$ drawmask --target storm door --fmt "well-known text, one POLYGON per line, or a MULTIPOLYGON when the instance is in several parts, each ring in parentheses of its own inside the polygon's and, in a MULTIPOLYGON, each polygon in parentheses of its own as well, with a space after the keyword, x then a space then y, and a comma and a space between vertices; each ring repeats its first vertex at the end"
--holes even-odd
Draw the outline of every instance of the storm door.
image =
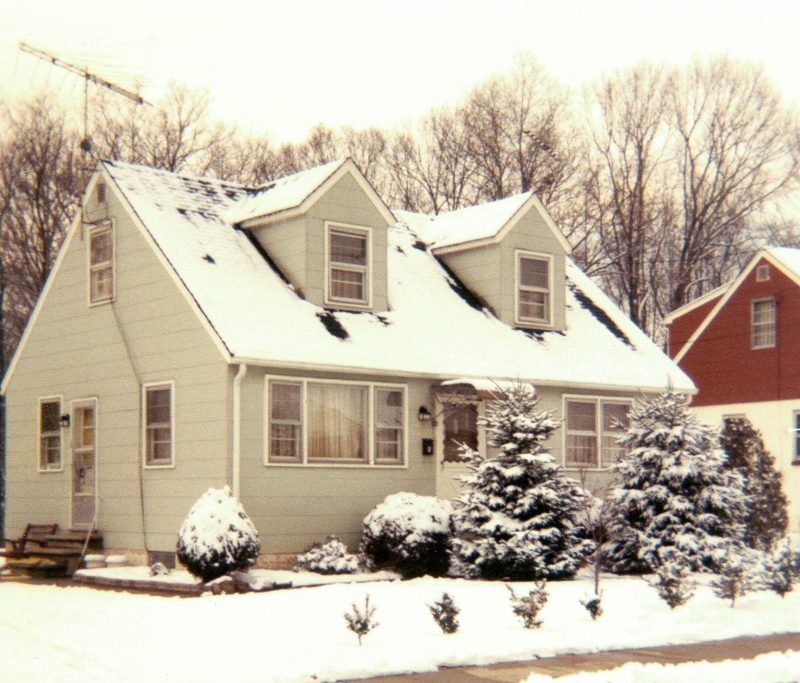
POLYGON ((85 528, 91 526, 95 517, 96 503, 96 478, 95 474, 96 452, 96 400, 91 399, 86 401, 74 402, 71 421, 72 435, 72 486, 71 525, 75 528, 85 528))

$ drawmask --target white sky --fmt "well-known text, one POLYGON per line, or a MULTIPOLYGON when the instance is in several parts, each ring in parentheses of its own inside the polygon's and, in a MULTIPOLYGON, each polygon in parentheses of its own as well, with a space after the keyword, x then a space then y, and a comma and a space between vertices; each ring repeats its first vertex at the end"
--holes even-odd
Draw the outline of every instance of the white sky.
POLYGON ((600 75, 645 60, 684 64, 693 56, 720 53, 761 63, 788 99, 800 103, 800 39, 800 3, 792 1, 630 0, 560 1, 390 0, 288 0, 281 2, 139 0, 122 4, 103 0, 0 0, 0 98, 34 91, 47 85, 79 100, 81 80, 17 50, 20 39, 81 64, 129 88, 141 80, 145 97, 157 99, 170 79, 209 89, 215 116, 257 133, 268 132, 274 141, 301 140, 313 124, 389 127, 412 120, 431 107, 459 101, 472 85, 491 74, 510 71, 516 54, 527 52, 537 58, 554 78, 576 89, 600 75))

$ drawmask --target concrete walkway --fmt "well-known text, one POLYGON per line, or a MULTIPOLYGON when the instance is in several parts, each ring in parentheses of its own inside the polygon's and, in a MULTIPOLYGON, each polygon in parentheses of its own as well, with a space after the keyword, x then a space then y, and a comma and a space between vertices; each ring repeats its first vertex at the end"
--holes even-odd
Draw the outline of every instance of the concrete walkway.
POLYGON ((688 645, 679 645, 552 657, 530 661, 502 664, 441 669, 437 672, 361 679, 361 683, 444 683, 517 683, 533 672, 557 677, 580 672, 612 669, 629 662, 675 664, 694 661, 719 661, 729 659, 751 659, 759 654, 790 649, 800 650, 800 633, 793 633, 759 637, 745 637, 727 640, 706 642, 688 645))

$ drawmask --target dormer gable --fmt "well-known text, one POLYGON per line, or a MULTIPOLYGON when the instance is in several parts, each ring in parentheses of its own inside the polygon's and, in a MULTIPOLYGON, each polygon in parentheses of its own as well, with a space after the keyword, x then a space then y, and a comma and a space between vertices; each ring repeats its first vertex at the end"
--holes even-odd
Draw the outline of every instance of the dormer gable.
POLYGON ((230 212, 229 220, 252 236, 291 283, 299 294, 315 305, 340 310, 388 311, 387 229, 396 219, 351 159, 344 159, 280 179, 255 190, 230 212))
POLYGON ((430 218, 404 214, 404 218, 443 263, 506 324, 524 329, 565 331, 566 327, 566 258, 571 252, 570 246, 544 207, 532 193, 528 192, 493 202, 457 210, 430 218))

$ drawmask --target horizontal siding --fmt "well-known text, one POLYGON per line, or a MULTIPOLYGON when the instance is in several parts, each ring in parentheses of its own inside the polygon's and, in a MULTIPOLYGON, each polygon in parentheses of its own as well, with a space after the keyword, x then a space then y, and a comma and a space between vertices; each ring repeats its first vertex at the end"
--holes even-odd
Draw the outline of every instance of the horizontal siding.
MULTIPOLYGON (((242 464, 241 501, 260 533, 265 551, 275 553, 293 553, 302 551, 312 543, 322 541, 328 534, 337 534, 352 545, 357 543, 364 516, 388 495, 403 490, 430 495, 435 493, 435 458, 421 455, 421 438, 434 436, 430 423, 420 423, 415 416, 420 405, 430 405, 430 388, 427 383, 416 381, 408 382, 408 468, 395 468, 316 466, 264 466, 263 461, 265 424, 264 387, 265 371, 251 368, 242 384, 242 464)), ((358 377, 354 381, 404 383, 384 377, 358 377)))
POLYGON ((140 482, 146 498, 145 513, 149 550, 174 550, 176 533, 192 502, 210 486, 219 486, 229 482, 229 369, 203 325, 151 247, 110 191, 110 212, 115 222, 115 259, 116 297, 114 305, 87 306, 86 242, 75 234, 8 387, 8 423, 7 532, 15 535, 29 521, 55 521, 68 528, 71 478, 68 439, 63 438, 64 473, 37 473, 37 397, 61 393, 65 413, 71 400, 93 396, 98 399, 96 467, 99 527, 109 548, 143 548, 140 482), (170 380, 175 382, 175 468, 142 470, 140 382, 170 380))

